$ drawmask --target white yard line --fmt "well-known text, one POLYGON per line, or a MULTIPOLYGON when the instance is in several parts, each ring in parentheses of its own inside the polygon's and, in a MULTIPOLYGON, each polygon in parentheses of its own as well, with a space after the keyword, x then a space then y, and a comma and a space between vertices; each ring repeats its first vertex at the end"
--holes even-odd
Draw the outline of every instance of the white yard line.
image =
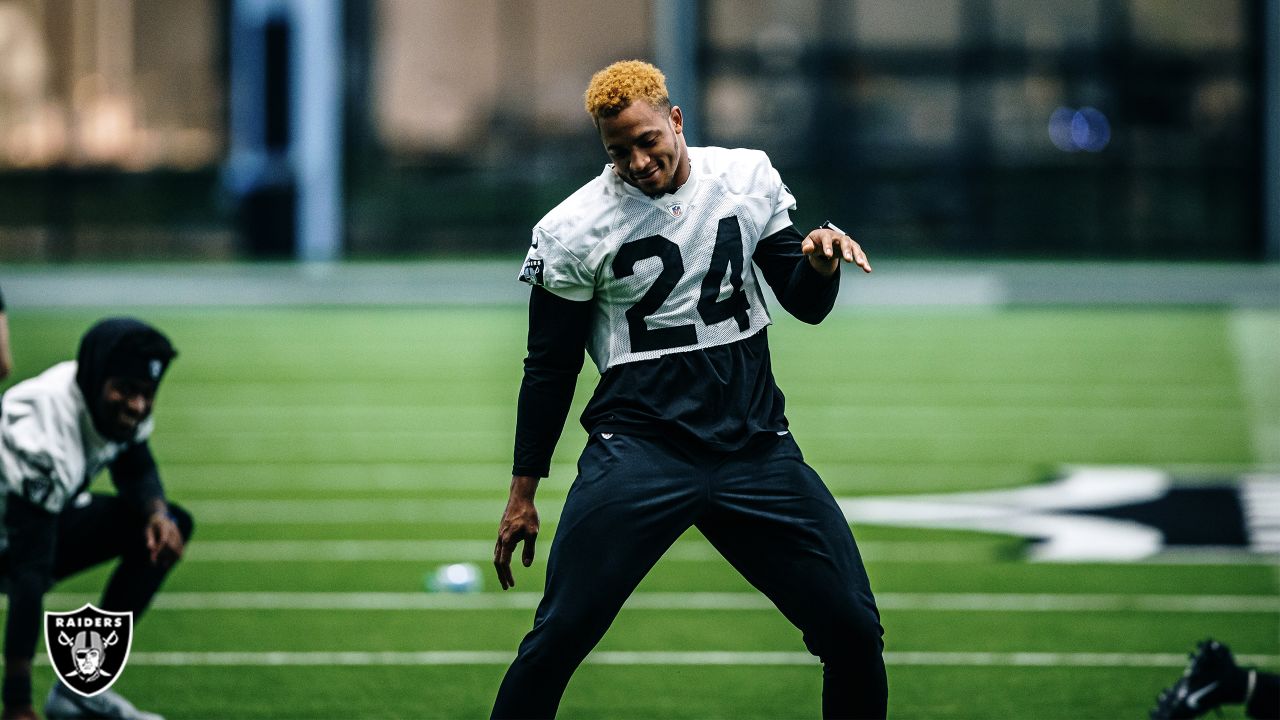
MULTIPOLYGON (((330 652, 131 652, 129 665, 170 666, 377 666, 508 665, 515 655, 510 651, 330 652)), ((1184 667, 1187 657, 1182 653, 1062 653, 1040 652, 889 652, 883 654, 888 666, 1047 667, 1184 667)), ((587 656, 586 664, 636 666, 722 665, 759 666, 818 665, 818 659, 805 652, 665 651, 599 651, 587 656)), ((1237 660, 1250 665, 1276 665, 1280 657, 1263 655, 1238 655, 1237 660)), ((48 665, 47 657, 40 655, 36 662, 48 665)))
MULTIPOLYGON (((882 610, 940 612, 1079 612, 1086 611, 1131 612, 1280 614, 1280 598, 1273 596, 1113 594, 936 593, 878 593, 876 601, 882 610)), ((155 610, 191 610, 476 611, 536 608, 543 594, 536 592, 478 593, 469 594, 425 593, 187 592, 164 592, 158 595, 153 606, 155 610)), ((642 610, 773 610, 773 605, 762 594, 746 592, 640 592, 630 598, 625 607, 642 610)), ((47 610, 73 609, 96 599, 93 595, 53 593, 45 597, 47 610)))
MULTIPOLYGON (((286 524, 331 524, 390 523, 403 524, 492 522, 495 527, 502 514, 502 503, 487 499, 468 500, 462 499, 415 500, 397 499, 346 499, 264 500, 194 500, 186 504, 201 525, 286 524)), ((539 501, 538 510, 544 523, 558 518, 563 503, 556 501, 539 501)))
POLYGON ((1242 394, 1249 414, 1255 462, 1267 464, 1280 463, 1280 313, 1260 310, 1238 310, 1231 315, 1230 330, 1236 358, 1242 394))
MULTIPOLYGON (((492 540, 439 539, 435 540, 333 540, 255 541, 226 540, 193 542, 184 559, 188 562, 222 562, 241 563, 394 561, 413 562, 490 562, 493 557, 494 546, 492 540)), ((865 560, 884 562, 986 562, 992 559, 990 541, 976 540, 971 542, 885 541, 859 542, 859 548, 865 560)), ((707 542, 679 542, 662 555, 665 561, 723 561, 718 552, 707 542)))

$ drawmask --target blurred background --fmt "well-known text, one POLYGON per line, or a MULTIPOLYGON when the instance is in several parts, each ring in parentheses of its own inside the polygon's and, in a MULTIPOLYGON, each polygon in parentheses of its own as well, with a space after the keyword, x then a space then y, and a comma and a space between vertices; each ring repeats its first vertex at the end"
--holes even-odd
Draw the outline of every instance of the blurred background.
MULTIPOLYGON (((845 273, 836 310, 816 329, 776 311, 769 342, 793 433, 850 518, 884 618, 893 717, 956 720, 1144 717, 1157 692, 1177 679, 1195 642, 1212 634, 1248 664, 1280 669, 1280 0, 0 0, 0 272, 16 366, 0 390, 70 357, 85 327, 106 314, 138 314, 167 332, 181 352, 158 400, 153 446, 169 493, 196 516, 197 537, 136 634, 120 692, 169 718, 483 718, 540 598, 548 551, 585 434, 575 421, 599 376, 588 363, 538 503, 543 525, 536 562, 503 594, 488 569, 511 468, 515 404, 526 346, 528 287, 515 281, 535 222, 607 162, 581 100, 591 73, 617 59, 646 58, 662 66, 692 143, 765 149, 798 199, 797 227, 833 220, 866 246, 875 274, 845 273), (1007 498, 1084 475, 1120 492, 1134 473, 1148 490, 1128 505, 1083 505, 1010 525, 914 520, 913 503, 1007 498), (1045 527, 1112 528, 1133 520, 1150 543, 1135 550, 1109 540, 1084 544, 1106 551, 1046 558, 1045 527), (472 592, 443 593, 431 584, 439 567, 466 562, 480 568, 472 592)), ((760 718, 817 717, 822 674, 795 629, 693 529, 655 567, 571 685, 560 717, 760 718)), ((106 567, 60 582, 45 607, 67 611, 99 597, 106 567)), ((53 676, 40 668, 38 699, 53 676)))
POLYGON ((0 263, 57 263, 98 260, 370 259, 520 253, 533 222, 606 162, 580 100, 590 73, 617 58, 653 58, 666 70, 695 143, 765 149, 800 199, 800 224, 840 217, 884 257, 964 257, 1258 260, 1280 259, 1277 73, 1280 27, 1275 0, 638 0, 608 3, 575 0, 0 0, 0 263))

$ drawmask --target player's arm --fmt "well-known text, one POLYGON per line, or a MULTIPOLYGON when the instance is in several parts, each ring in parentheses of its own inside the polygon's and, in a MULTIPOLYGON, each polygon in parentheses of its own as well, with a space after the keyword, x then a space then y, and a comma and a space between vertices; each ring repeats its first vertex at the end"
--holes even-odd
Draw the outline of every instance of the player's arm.
POLYGON ((22 712, 30 710, 32 703, 31 668, 43 615, 43 598, 52 583, 56 529, 56 517, 44 509, 11 492, 7 499, 5 522, 9 545, 7 554, 9 583, 4 646, 5 672, 1 690, 5 717, 30 717, 22 712))
POLYGON ((132 507, 145 522, 146 541, 151 561, 166 568, 182 557, 185 547, 181 532, 170 514, 157 466, 151 453, 147 441, 129 446, 110 466, 111 477, 120 497, 132 507))
POLYGON ((753 259, 784 308, 795 317, 806 323, 817 324, 831 311, 838 293, 841 261, 854 262, 870 273, 870 266, 860 248, 852 239, 837 230, 825 227, 816 229, 807 236, 801 236, 794 226, 789 225, 759 241, 753 259))
POLYGON ((515 585, 510 562, 516 546, 523 541, 522 563, 527 567, 532 564, 539 525, 534 499, 538 481, 549 474, 550 460, 568 415, 590 328, 592 306, 590 301, 575 301, 562 298, 536 285, 530 294, 528 348, 518 402, 514 460, 509 498, 500 526, 495 551, 494 564, 503 590, 515 585))
POLYGON ((0 295, 0 380, 4 380, 12 372, 13 364, 10 348, 10 343, 8 323, 4 301, 2 293, 0 295))

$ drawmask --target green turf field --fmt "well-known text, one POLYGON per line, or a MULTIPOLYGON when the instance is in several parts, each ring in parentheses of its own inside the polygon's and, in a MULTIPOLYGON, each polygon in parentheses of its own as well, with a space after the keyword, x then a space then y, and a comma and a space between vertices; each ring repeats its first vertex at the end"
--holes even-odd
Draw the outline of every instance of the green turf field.
MULTIPOLYGON (((433 308, 409 309, 173 309, 140 313, 167 331, 181 352, 158 398, 154 448, 171 495, 194 512, 198 528, 187 558, 135 635, 132 659, 117 687, 143 707, 177 718, 475 718, 485 716, 508 660, 530 624, 560 504, 585 435, 572 418, 538 498, 545 529, 534 568, 517 570, 516 590, 501 595, 487 565, 509 478, 516 392, 524 343, 524 309, 433 308), (477 562, 486 570, 484 594, 445 597, 422 592, 424 574, 452 560, 477 562)), ((1280 313, 1192 309, 1059 309, 838 312, 816 329, 782 318, 771 331, 774 365, 800 446, 838 497, 1007 489, 1039 482, 1067 464, 1138 465, 1227 474, 1278 463, 1262 431, 1279 410, 1269 368, 1280 366, 1280 313)), ((1157 690, 1175 678, 1195 641, 1211 633, 1251 660, 1280 670, 1280 581, 1274 556, 1238 561, 1120 564, 1046 564, 1023 561, 1019 539, 957 531, 855 526, 882 607, 893 718, 1143 718, 1157 690)), ((794 630, 692 532, 661 562, 567 690, 561 718, 782 718, 818 716, 821 670, 794 630)), ((94 315, 86 311, 17 313, 11 320, 20 378, 68 357, 94 315)), ((105 575, 99 570, 59 585, 48 609, 71 609, 96 596, 105 575)), ((590 369, 582 377, 573 419, 596 379, 590 369)), ((46 690, 52 671, 45 667, 35 692, 46 690)))

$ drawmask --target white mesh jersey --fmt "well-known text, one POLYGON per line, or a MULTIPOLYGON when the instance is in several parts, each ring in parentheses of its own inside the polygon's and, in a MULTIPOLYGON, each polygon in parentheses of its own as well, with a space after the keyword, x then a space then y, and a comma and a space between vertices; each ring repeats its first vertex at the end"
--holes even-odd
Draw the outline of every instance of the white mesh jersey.
POLYGON ((764 153, 756 150, 690 147, 690 179, 676 192, 653 199, 621 181, 610 166, 539 221, 519 279, 571 300, 596 302, 588 350, 601 373, 616 365, 735 342, 751 336, 771 323, 751 260, 759 240, 788 226, 795 201, 764 153))
MULTIPOLYGON (((75 379, 77 367, 76 361, 65 361, 54 366, 37 376, 14 385, 5 392, 0 421, 0 473, 10 493, 17 494, 53 513, 61 512, 66 503, 97 474, 116 460, 129 445, 104 438, 94 427, 88 407, 75 379)), ((154 429, 154 417, 149 417, 139 425, 133 442, 145 441, 154 429)))

